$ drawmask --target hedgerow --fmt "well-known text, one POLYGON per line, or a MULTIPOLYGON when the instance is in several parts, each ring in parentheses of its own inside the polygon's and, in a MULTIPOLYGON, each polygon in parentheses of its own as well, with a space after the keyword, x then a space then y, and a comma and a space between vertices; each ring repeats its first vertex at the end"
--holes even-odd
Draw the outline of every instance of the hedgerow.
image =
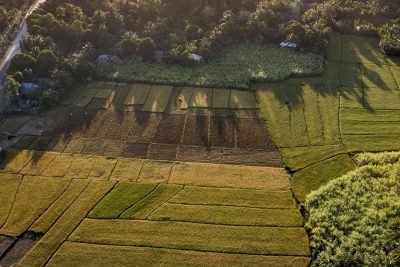
POLYGON ((165 84, 177 86, 214 87, 225 88, 229 88, 248 89, 251 81, 262 82, 283 80, 291 76, 306 76, 320 74, 323 70, 323 59, 320 55, 309 53, 302 53, 291 50, 279 48, 277 45, 261 45, 254 43, 244 43, 235 45, 221 53, 220 55, 206 64, 191 67, 186 66, 166 64, 148 63, 136 60, 131 60, 121 65, 106 65, 98 68, 97 75, 101 78, 127 82, 135 82, 157 84, 165 84))
POLYGON ((361 166, 356 170, 330 182, 308 196, 306 203, 307 217, 306 227, 310 230, 310 243, 313 257, 312 266, 394 266, 399 263, 391 256, 400 245, 400 162, 400 153, 394 154, 383 154, 374 155, 370 154, 358 156, 356 160, 361 166))

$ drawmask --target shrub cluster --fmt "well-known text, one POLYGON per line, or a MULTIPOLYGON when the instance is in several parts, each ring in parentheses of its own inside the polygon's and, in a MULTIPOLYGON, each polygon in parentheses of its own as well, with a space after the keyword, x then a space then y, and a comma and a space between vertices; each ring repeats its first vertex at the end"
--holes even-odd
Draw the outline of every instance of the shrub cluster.
POLYGON ((384 153, 380 154, 368 154, 356 156, 356 162, 360 165, 358 169, 332 181, 309 195, 306 202, 307 218, 306 226, 310 231, 310 236, 313 259, 312 266, 398 266, 400 262, 398 255, 400 244, 400 153, 384 153))

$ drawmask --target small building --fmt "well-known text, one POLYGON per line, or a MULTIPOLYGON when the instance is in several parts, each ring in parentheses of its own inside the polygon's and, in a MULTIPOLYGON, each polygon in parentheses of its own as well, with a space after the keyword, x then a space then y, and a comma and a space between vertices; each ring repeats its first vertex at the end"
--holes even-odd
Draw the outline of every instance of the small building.
POLYGON ((280 43, 280 46, 283 48, 297 48, 297 44, 296 44, 292 42, 290 42, 284 41, 280 43))
POLYGON ((197 54, 193 54, 195 53, 191 54, 191 59, 197 63, 199 63, 203 61, 203 57, 197 54))
POLYGON ((155 60, 159 63, 161 63, 163 60, 165 56, 165 52, 161 50, 157 50, 155 51, 153 56, 155 60))
POLYGON ((123 62, 123 60, 116 55, 100 55, 95 61, 96 64, 99 65, 109 63, 118 64, 122 64, 123 62))
POLYGON ((20 92, 21 95, 28 98, 36 98, 41 96, 42 90, 40 86, 34 83, 21 83, 20 92))

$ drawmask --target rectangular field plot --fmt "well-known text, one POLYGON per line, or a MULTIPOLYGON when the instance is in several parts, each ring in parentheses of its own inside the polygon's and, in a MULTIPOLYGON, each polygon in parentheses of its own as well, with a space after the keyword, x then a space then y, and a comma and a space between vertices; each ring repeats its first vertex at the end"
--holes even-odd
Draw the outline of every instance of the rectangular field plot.
POLYGON ((342 36, 339 34, 333 34, 329 40, 326 50, 327 53, 326 54, 327 60, 332 61, 341 61, 342 49, 342 36))
POLYGON ((309 251, 307 234, 303 228, 256 227, 230 226, 176 222, 163 222, 141 221, 119 220, 101 220, 85 219, 70 237, 70 241, 90 243, 99 243, 111 245, 143 246, 173 248, 183 248, 193 250, 268 255, 288 255, 309 256, 309 251))
POLYGON ((163 116, 159 124, 153 141, 156 143, 177 144, 181 142, 182 133, 184 128, 185 120, 185 114, 169 114, 164 116, 163 116))
POLYGON ((146 161, 143 165, 140 175, 137 181, 143 183, 167 183, 170 177, 171 170, 172 166, 172 162, 154 161, 146 161))
POLYGON ((362 88, 353 88, 343 87, 339 90, 341 90, 340 95, 340 108, 357 108, 361 109, 364 108, 364 89, 362 88))
POLYGON ((229 108, 234 109, 257 109, 258 105, 255 96, 253 92, 240 90, 231 90, 231 92, 229 102, 229 108))
POLYGON ((186 125, 183 137, 183 144, 186 145, 209 146, 209 125, 210 121, 208 115, 197 115, 187 114, 186 125))
POLYGON ((32 159, 36 154, 38 152, 27 150, 21 150, 9 149, 4 152, 2 162, 1 160, 0 170, 1 172, 14 173, 19 173, 32 159))
POLYGON ((8 217, 10 211, 13 205, 14 200, 19 186, 22 179, 22 175, 12 174, 1 173, 0 176, 0 182, 2 186, 0 188, 0 203, 2 203, 2 205, 0 205, 0 229, 6 221, 8 217))
POLYGON ((143 105, 145 102, 149 94, 151 87, 151 85, 141 84, 133 84, 129 91, 129 92, 124 102, 124 105, 143 105))
POLYGON ((144 112, 137 112, 139 113, 135 113, 135 120, 129 133, 128 138, 127 136, 128 141, 141 142, 151 142, 153 139, 158 126, 162 117, 157 114, 152 114, 144 112))
POLYGON ((175 160, 176 158, 177 151, 178 147, 177 145, 165 144, 154 144, 154 143, 150 145, 148 156, 149 159, 162 160, 175 160))
POLYGON ((363 84, 362 79, 360 66, 359 64, 349 63, 341 63, 340 66, 340 85, 344 87, 356 88, 360 88, 363 84))
POLYGON ((163 205, 150 215, 148 219, 150 220, 163 221, 177 221, 201 223, 205 223, 229 225, 240 225, 263 226, 292 226, 290 227, 302 226, 303 222, 300 212, 296 209, 264 209, 244 207, 233 207, 221 206, 199 205, 173 204, 167 204, 163 205))
POLYGON ((217 164, 197 163, 174 163, 169 183, 176 184, 180 184, 200 186, 227 187, 266 189, 277 190, 286 190, 290 188, 290 185, 288 177, 283 169, 279 168, 258 167, 254 167, 234 165, 217 164))
POLYGON ((173 88, 170 86, 157 86, 153 85, 150 91, 147 99, 143 106, 142 111, 149 112, 164 112, 167 106, 173 88))
POLYGON ((120 182, 114 187, 112 191, 105 196, 93 209, 88 216, 90 218, 100 218, 104 219, 109 218, 118 218, 120 214, 150 193, 155 187, 154 185, 147 185, 130 183, 124 182, 120 182))
POLYGON ((79 107, 85 107, 91 102, 92 98, 96 95, 98 90, 96 89, 89 89, 85 88, 75 101, 74 104, 74 106, 79 107))
POLYGON ((143 165, 144 160, 138 159, 118 159, 118 161, 114 169, 110 178, 110 180, 131 181, 135 181, 137 180, 143 165))
POLYGON ((210 128, 210 144, 211 146, 220 147, 235 147, 235 127, 234 118, 230 117, 213 117, 215 116, 211 117, 210 128))
POLYGON ((185 186, 184 189, 168 201, 169 203, 193 205, 207 205, 243 207, 282 209, 293 209, 296 207, 292 196, 291 191, 277 191, 263 190, 243 189, 221 188, 185 186))
POLYGON ((333 86, 335 87, 340 85, 340 63, 338 62, 329 61, 325 63, 325 66, 322 80, 323 80, 324 85, 329 86, 333 86))
POLYGON ((229 101, 230 91, 232 90, 226 89, 213 89, 213 96, 212 107, 215 108, 223 108, 227 109, 229 106, 229 101))
POLYGON ((391 72, 391 71, 387 65, 367 64, 363 64, 361 67, 362 78, 363 80, 363 85, 369 87, 378 87, 384 90, 397 90, 398 88, 397 84, 391 72))
POLYGON ((192 96, 193 92, 194 89, 191 87, 184 87, 180 89, 180 92, 178 96, 178 101, 180 104, 180 108, 182 109, 186 109, 188 108, 191 101, 192 96))
POLYGON ((154 190, 152 191, 139 201, 137 202, 122 213, 119 217, 123 219, 147 219, 149 215, 153 213, 156 209, 175 195, 181 190, 182 190, 183 186, 177 185, 158 184, 154 190))
POLYGON ((125 157, 142 158, 146 158, 148 153, 149 147, 149 143, 135 143, 127 142, 124 148, 123 155, 125 157))
POLYGON ((358 36, 344 35, 342 37, 342 61, 352 63, 367 63, 380 64, 385 63, 385 59, 379 49, 377 40, 372 38, 367 38, 358 36))
POLYGON ((260 121, 258 118, 236 118, 237 138, 237 147, 241 148, 245 148, 275 150, 275 147, 273 143, 271 138, 268 133, 265 122, 260 121))
POLYGON ((390 109, 400 109, 400 91, 396 89, 385 89, 382 87, 365 87, 364 90, 364 107, 369 110, 390 109))
POLYGON ((104 99, 108 99, 110 96, 113 90, 111 89, 99 89, 94 97, 97 98, 104 99))
POLYGON ((378 135, 380 134, 366 135, 365 134, 359 135, 355 134, 349 135, 343 135, 343 142, 347 148, 348 152, 378 152, 400 150, 400 135, 396 133, 392 134, 378 135), (362 140, 362 142, 359 141, 362 140))
POLYGON ((193 92, 189 106, 195 108, 211 108, 212 106, 213 94, 213 90, 209 88, 194 88, 193 92))
POLYGON ((158 266, 156 265, 169 267, 184 266, 193 267, 202 265, 218 267, 230 266, 234 266, 239 263, 244 266, 291 267, 306 267, 309 263, 308 257, 288 256, 270 256, 207 252, 185 250, 142 247, 114 246, 78 243, 74 242, 65 242, 57 252, 53 256, 47 266, 57 266, 64 265, 73 267, 80 266, 82 262, 89 266, 109 266, 113 265, 122 266, 135 266, 139 267, 158 266))

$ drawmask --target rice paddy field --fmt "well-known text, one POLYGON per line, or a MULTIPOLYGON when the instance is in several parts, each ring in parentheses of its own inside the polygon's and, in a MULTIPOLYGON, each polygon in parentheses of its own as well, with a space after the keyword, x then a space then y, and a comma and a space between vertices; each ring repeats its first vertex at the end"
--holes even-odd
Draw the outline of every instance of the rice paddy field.
POLYGON ((399 83, 400 67, 395 60, 382 57, 374 40, 351 36, 335 36, 327 50, 324 75, 305 78, 291 78, 281 82, 251 84, 251 90, 246 91, 209 87, 186 87, 98 81, 76 88, 63 98, 61 105, 37 115, 10 115, 0 126, 0 131, 8 137, 1 141, 0 190, 0 266, 81 266, 83 262, 88 266, 308 266, 312 255, 301 207, 308 194, 330 181, 355 168, 353 154, 366 151, 400 150, 398 125, 400 121, 399 83))

